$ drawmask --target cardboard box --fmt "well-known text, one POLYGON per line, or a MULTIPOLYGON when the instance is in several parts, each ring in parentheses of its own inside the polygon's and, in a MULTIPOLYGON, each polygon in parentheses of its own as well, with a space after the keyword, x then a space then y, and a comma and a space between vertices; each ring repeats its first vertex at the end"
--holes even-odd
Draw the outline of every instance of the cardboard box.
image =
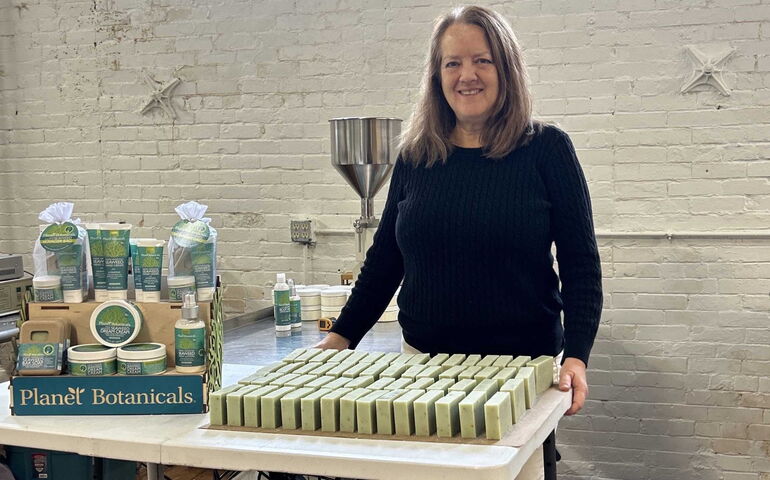
POLYGON ((27 291, 32 292, 32 276, 28 274, 24 274, 22 278, 4 281, 0 282, 0 315, 16 312, 21 309, 22 301, 27 291))

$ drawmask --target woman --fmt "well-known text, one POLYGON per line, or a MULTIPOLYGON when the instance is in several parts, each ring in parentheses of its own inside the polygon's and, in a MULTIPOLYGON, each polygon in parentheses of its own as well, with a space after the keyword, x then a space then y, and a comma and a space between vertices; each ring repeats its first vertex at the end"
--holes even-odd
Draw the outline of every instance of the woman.
POLYGON ((421 100, 402 139, 401 154, 394 171, 382 219, 351 296, 330 334, 318 346, 324 348, 354 348, 383 312, 401 281, 399 320, 407 347, 426 352, 497 354, 563 356, 559 386, 564 391, 573 388, 573 401, 567 415, 575 414, 583 405, 587 392, 586 367, 600 317, 602 303, 601 274, 587 186, 569 137, 558 128, 533 121, 525 62, 511 28, 501 16, 482 7, 460 7, 438 20, 432 36, 421 100), (555 242, 560 276, 554 272, 551 245, 555 242), (559 318, 564 311, 564 327, 559 318))

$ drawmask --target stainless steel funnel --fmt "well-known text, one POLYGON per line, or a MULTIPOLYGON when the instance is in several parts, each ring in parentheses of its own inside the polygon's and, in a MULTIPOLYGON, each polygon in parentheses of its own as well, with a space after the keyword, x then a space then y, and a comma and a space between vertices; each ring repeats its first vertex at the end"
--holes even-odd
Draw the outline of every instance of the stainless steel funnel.
POLYGON ((398 152, 397 144, 401 129, 401 119, 392 118, 360 117, 358 118, 338 118, 330 120, 331 136, 331 155, 332 163, 361 198, 361 217, 358 223, 362 226, 376 225, 373 208, 373 198, 387 180, 396 161, 398 152))

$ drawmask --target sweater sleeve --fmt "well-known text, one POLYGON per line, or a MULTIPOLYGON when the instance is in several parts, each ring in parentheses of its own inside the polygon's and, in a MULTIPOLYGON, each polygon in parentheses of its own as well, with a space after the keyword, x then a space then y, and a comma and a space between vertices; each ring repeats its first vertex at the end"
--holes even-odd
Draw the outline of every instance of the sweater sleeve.
POLYGON ((403 277, 404 273, 403 259, 396 240, 396 222, 398 214, 398 204, 404 197, 405 174, 407 167, 400 158, 395 165, 391 180, 388 195, 380 223, 373 239, 373 243, 367 252, 362 268, 348 301, 331 331, 343 336, 352 342, 349 348, 354 349, 366 333, 374 325, 385 310, 403 277))
POLYGON ((602 308, 602 282, 600 259, 596 242, 588 187, 570 138, 560 130, 556 129, 550 150, 541 163, 541 173, 551 205, 551 230, 556 249, 563 305, 565 339, 564 358, 572 357, 577 358, 588 364, 588 358, 598 329, 602 308))

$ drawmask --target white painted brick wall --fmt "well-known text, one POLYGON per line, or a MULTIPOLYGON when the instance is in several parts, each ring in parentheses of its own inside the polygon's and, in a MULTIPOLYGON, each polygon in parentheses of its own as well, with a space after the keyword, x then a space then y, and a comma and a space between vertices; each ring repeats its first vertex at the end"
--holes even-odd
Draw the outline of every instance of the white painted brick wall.
MULTIPOLYGON (((38 212, 54 200, 74 200, 78 217, 89 220, 124 220, 134 224, 138 235, 165 238, 176 218, 173 207, 191 198, 208 204, 219 238, 228 313, 237 313, 268 305, 262 294, 278 270, 301 274, 305 251, 288 240, 288 220, 293 215, 311 216, 327 229, 349 229, 359 210, 359 200, 329 164, 328 118, 351 115, 408 116, 415 100, 432 19, 448 7, 438 0, 288 0, 211 2, 128 0, 25 0, 0 6, 0 251, 28 254, 32 247, 38 212), (175 74, 183 80, 173 101, 180 116, 174 123, 157 111, 145 117, 137 113, 150 96, 141 69, 166 82, 175 74)), ((770 5, 767 0, 528 0, 489 3, 510 18, 528 57, 538 116, 559 123, 572 137, 591 185, 597 229, 603 232, 765 230, 770 226, 770 5), (733 94, 727 98, 706 87, 684 95, 678 92, 694 70, 683 48, 688 44, 735 47, 724 76, 733 94)), ((609 237, 600 238, 605 280, 605 314, 591 362, 591 395, 583 415, 563 420, 558 434, 564 459, 560 465, 560 479, 678 479, 770 480, 770 342, 767 313, 770 309, 770 246, 768 240, 632 240, 609 237)), ((323 235, 304 265, 311 273, 308 282, 336 282, 338 270, 353 266, 353 238, 323 235)), ((386 191, 375 202, 380 211, 386 191)))

